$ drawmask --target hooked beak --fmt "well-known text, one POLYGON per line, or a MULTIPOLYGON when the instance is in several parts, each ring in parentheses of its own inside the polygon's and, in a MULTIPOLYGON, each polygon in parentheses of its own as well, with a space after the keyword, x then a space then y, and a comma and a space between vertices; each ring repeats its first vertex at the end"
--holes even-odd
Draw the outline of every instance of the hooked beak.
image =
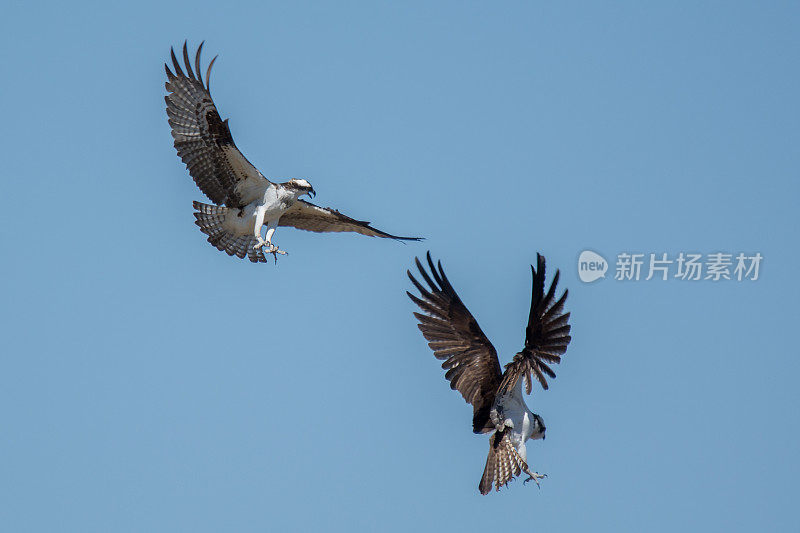
POLYGON ((311 198, 315 197, 316 195, 316 193, 312 187, 308 192, 308 196, 311 198))

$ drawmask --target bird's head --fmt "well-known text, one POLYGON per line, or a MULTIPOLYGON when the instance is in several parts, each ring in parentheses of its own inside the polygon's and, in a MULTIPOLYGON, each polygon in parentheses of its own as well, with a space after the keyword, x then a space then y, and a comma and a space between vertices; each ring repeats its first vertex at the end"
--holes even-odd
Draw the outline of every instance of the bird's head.
POLYGON ((535 440, 538 439, 545 439, 546 428, 542 418, 538 414, 534 414, 533 417, 534 421, 533 428, 533 432, 530 438, 535 440))
POLYGON ((305 179, 299 178, 295 178, 288 181, 285 185, 290 190, 296 191, 297 197, 307 194, 310 198, 314 197, 316 193, 310 183, 305 179))

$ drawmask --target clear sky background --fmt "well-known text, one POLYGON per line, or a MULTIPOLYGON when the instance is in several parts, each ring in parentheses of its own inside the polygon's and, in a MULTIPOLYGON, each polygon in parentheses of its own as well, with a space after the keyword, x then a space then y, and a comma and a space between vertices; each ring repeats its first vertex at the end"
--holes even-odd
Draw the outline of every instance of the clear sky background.
POLYGON ((798 230, 800 5, 791 2, 559 3, 256 2, 236 5, 197 1, 188 3, 6 3, 0 23, 2 82, 2 348, 0 385, 0 522, 7 531, 403 531, 496 529, 552 531, 787 531, 797 528, 800 424, 798 377, 798 230), (569 289, 574 339, 548 392, 536 388, 528 404, 545 419, 549 438, 528 444, 530 465, 549 476, 540 489, 520 482, 484 498, 476 491, 489 443, 470 432, 471 410, 448 384, 412 318, 405 270, 428 249, 443 260, 448 275, 506 363, 522 345, 530 295, 530 264, 541 251, 569 289), (317 200, 389 232, 426 236, 421 244, 279 229, 274 241, 291 253, 276 264, 253 265, 214 250, 193 224, 191 200, 205 200, 174 152, 164 109, 164 60, 187 37, 193 46, 206 39, 206 60, 220 53, 211 84, 216 103, 244 154, 269 178, 307 177, 318 192, 317 200), (587 247, 613 260, 618 252, 760 252, 764 257, 758 282, 658 281, 581 283, 576 258, 587 247))

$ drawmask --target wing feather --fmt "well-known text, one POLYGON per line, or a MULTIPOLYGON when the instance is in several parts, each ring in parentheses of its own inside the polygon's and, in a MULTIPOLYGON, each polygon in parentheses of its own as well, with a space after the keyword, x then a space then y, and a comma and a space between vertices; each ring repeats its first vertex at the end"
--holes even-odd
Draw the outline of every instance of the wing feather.
POLYGON ((421 298, 407 292, 408 296, 427 314, 413 313, 419 321, 419 327, 437 359, 443 360, 442 366, 452 389, 459 391, 464 399, 473 406, 473 432, 480 433, 491 431, 495 427, 489 420, 489 414, 501 377, 501 370, 495 349, 482 331, 476 320, 462 302, 444 273, 440 262, 435 266, 428 251, 427 260, 432 278, 417 257, 416 264, 420 275, 427 284, 427 289, 408 271, 408 276, 413 284, 420 291, 421 298))
POLYGON ((167 79, 165 86, 169 94, 165 97, 167 114, 176 150, 197 185, 213 202, 231 207, 241 207, 255 199, 255 194, 269 183, 235 146, 227 121, 222 119, 210 95, 210 73, 216 57, 209 64, 204 85, 201 73, 201 54, 203 42, 198 48, 194 58, 195 74, 185 41, 183 48, 183 69, 172 48, 170 52, 174 72, 165 64, 167 79))
POLYGON ((548 291, 544 293, 545 279, 545 258, 537 253, 537 268, 531 266, 533 279, 531 308, 527 328, 524 348, 506 365, 500 392, 505 393, 511 390, 520 378, 524 379, 526 393, 530 394, 533 375, 545 390, 549 388, 546 377, 555 378, 556 374, 548 364, 559 364, 562 356, 566 351, 571 338, 569 334, 571 327, 568 322, 570 314, 563 312, 568 293, 567 289, 557 301, 555 297, 560 273, 556 271, 548 291))
POLYGON ((405 237, 397 236, 384 232, 373 227, 366 221, 359 221, 342 214, 336 210, 328 208, 324 208, 300 199, 279 218, 279 226, 290 226, 298 229, 315 232, 353 232, 368 236, 375 237, 389 238, 397 240, 410 240, 417 241, 422 239, 418 237, 405 237))

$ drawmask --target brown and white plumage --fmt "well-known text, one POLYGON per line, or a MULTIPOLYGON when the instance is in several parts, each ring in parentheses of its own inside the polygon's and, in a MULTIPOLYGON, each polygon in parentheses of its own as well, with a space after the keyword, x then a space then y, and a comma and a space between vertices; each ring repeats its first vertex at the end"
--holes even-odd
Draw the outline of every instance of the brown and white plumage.
POLYGON ((279 226, 288 226, 303 230, 314 232, 354 232, 365 236, 389 238, 399 240, 421 240, 420 238, 408 237, 399 237, 382 231, 371 226, 370 222, 356 220, 341 213, 337 210, 318 206, 304 200, 299 200, 280 217, 279 226))
POLYGON ((527 464, 525 440, 543 438, 546 429, 541 418, 526 407, 522 394, 523 381, 527 394, 531 392, 531 376, 535 376, 544 389, 548 388, 546 377, 554 378, 555 374, 548 365, 559 362, 570 341, 569 313, 563 312, 567 291, 559 298, 555 296, 559 275, 557 270, 548 292, 544 291, 545 271, 545 258, 537 253, 537 266, 532 268, 533 282, 531 306, 523 349, 501 370, 496 351, 455 291, 444 272, 440 261, 435 266, 429 251, 427 257, 427 271, 417 257, 416 266, 427 287, 420 282, 408 271, 408 277, 420 293, 419 297, 407 291, 408 296, 420 307, 422 313, 415 312, 419 327, 437 359, 441 360, 452 389, 458 390, 466 401, 473 406, 473 433, 494 432, 490 440, 490 450, 479 488, 482 494, 488 493, 493 483, 497 490, 523 471, 536 480, 542 476, 530 471, 527 464))
POLYGON ((210 76, 216 57, 208 65, 205 83, 202 78, 200 61, 203 44, 198 47, 195 57, 195 67, 197 74, 193 71, 186 44, 184 42, 183 53, 185 73, 171 48, 171 59, 175 73, 165 64, 167 79, 165 86, 169 94, 165 97, 167 114, 177 152, 201 191, 215 203, 224 205, 230 208, 240 208, 257 199, 258 191, 270 183, 241 153, 235 145, 228 124, 228 120, 222 120, 210 94, 210 76))
POLYGON ((249 235, 235 235, 231 232, 225 231, 224 226, 228 211, 227 207, 204 204, 196 201, 192 203, 196 210, 194 214, 196 222, 201 231, 209 236, 207 240, 218 249, 225 252, 229 255, 241 258, 247 257, 252 262, 267 262, 262 248, 254 248, 255 238, 249 235))
POLYGON ((505 375, 499 390, 502 393, 509 391, 521 376, 524 380, 526 393, 531 394, 531 375, 535 376, 545 391, 549 388, 545 375, 555 379, 555 374, 548 364, 559 364, 571 339, 569 335, 572 326, 568 324, 570 313, 563 313, 564 306, 569 290, 565 290, 560 298, 556 299, 554 294, 561 274, 557 269, 547 293, 544 292, 545 282, 545 258, 537 254, 538 269, 531 268, 533 277, 531 305, 524 347, 506 367, 505 375))
POLYGON ((416 257, 416 263, 420 274, 430 289, 426 289, 409 271, 408 276, 420 293, 420 298, 407 291, 408 295, 425 313, 413 313, 419 321, 419 327, 437 359, 443 360, 442 367, 447 370, 445 375, 452 389, 459 391, 464 399, 473 406, 473 431, 480 434, 494 428, 486 425, 489 418, 489 413, 502 377, 496 350, 483 332, 475 319, 462 302, 441 268, 436 272, 429 251, 427 257, 431 272, 430 276, 416 257))
POLYGON ((227 120, 222 120, 210 94, 210 73, 216 57, 209 64, 203 80, 201 65, 202 42, 198 48, 192 65, 187 46, 184 42, 181 62, 171 49, 172 70, 166 63, 166 109, 176 150, 198 187, 214 202, 216 206, 194 202, 196 223, 208 237, 210 243, 226 253, 255 262, 265 262, 263 247, 269 253, 286 254, 271 243, 271 239, 278 226, 289 226, 313 232, 355 232, 363 235, 403 240, 421 240, 414 237, 400 237, 373 228, 369 223, 353 219, 332 209, 320 207, 298 199, 303 195, 315 195, 313 188, 305 179, 293 179, 283 183, 274 183, 263 176, 236 147, 227 120), (261 230, 266 225, 266 239, 262 237, 261 230))
POLYGON ((528 471, 527 463, 520 455, 506 434, 494 433, 490 439, 490 447, 482 477, 479 486, 479 491, 484 495, 490 492, 494 483, 498 491, 501 486, 505 486, 515 477, 521 474, 523 470, 528 471))

